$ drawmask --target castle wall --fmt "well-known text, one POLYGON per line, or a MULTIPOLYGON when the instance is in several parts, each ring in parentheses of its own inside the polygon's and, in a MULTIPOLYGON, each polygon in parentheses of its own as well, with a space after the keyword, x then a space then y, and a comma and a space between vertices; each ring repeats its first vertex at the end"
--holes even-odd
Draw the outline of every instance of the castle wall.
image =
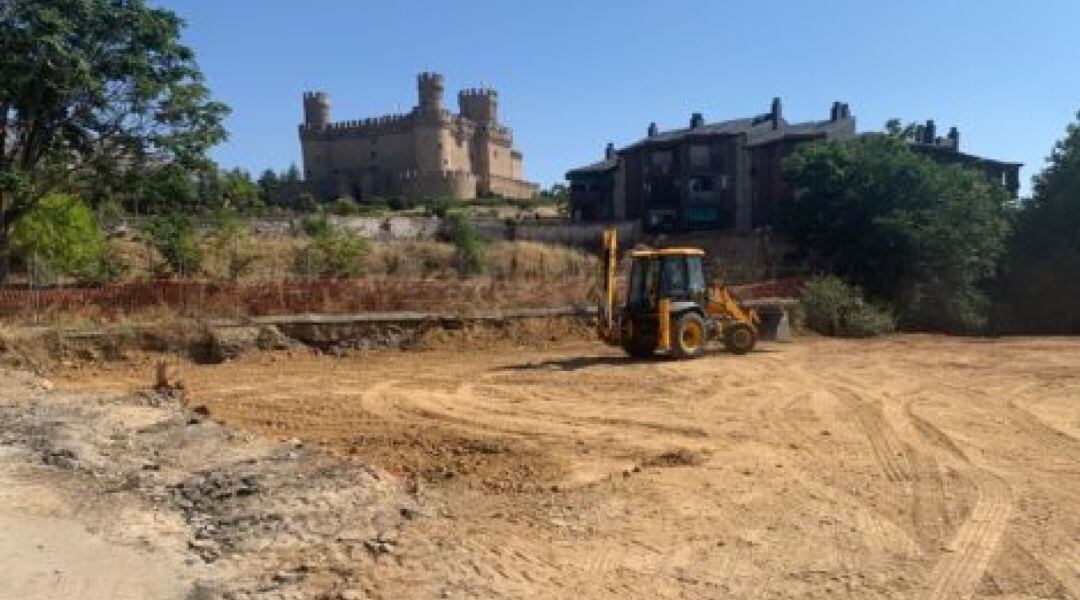
POLYGON ((513 149, 512 132, 497 123, 497 94, 492 90, 465 90, 458 96, 463 115, 456 115, 441 107, 442 79, 438 74, 424 73, 418 77, 420 104, 407 114, 333 123, 329 122, 329 97, 323 93, 304 94, 305 122, 300 128, 305 181, 312 192, 324 198, 347 195, 364 201, 375 196, 440 197, 473 198, 479 193, 494 193, 511 197, 530 197, 536 193, 536 186, 522 180, 522 156, 513 149))

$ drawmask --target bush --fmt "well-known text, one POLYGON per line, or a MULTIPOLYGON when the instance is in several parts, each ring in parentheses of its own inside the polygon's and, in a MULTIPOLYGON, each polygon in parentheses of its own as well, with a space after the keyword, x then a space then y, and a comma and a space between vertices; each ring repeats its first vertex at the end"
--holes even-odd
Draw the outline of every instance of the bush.
POLYGON ((238 217, 234 211, 227 209, 221 209, 215 216, 215 228, 210 237, 210 245, 216 263, 221 269, 216 275, 235 283, 252 271, 256 259, 255 242, 248 228, 238 217))
POLYGON ((329 211, 333 214, 339 216, 350 216, 356 214, 359 208, 357 204, 352 198, 346 197, 340 197, 332 202, 329 207, 329 211))
POLYGON ((393 197, 389 199, 388 204, 389 209, 393 211, 400 211, 412 209, 414 205, 410 200, 399 197, 393 197))
POLYGON ((174 213, 153 218, 146 226, 144 230, 149 239, 150 244, 161 254, 165 261, 165 265, 156 265, 154 269, 159 276, 169 274, 183 276, 193 275, 200 270, 202 257, 197 240, 195 228, 188 216, 181 213, 174 213))
POLYGON ((443 237, 454 245, 456 253, 455 261, 458 274, 463 277, 482 273, 484 268, 485 252, 484 244, 473 224, 469 220, 465 214, 459 211, 455 211, 447 214, 443 224, 443 237))
POLYGON ((894 331, 896 327, 895 319, 890 312, 865 300, 860 288, 848 284, 834 276, 812 279, 804 288, 800 302, 806 326, 819 333, 830 336, 863 338, 875 336, 894 331))
POLYGON ((296 203, 297 209, 303 212, 316 212, 320 209, 320 205, 315 196, 308 192, 302 192, 297 196, 296 203))
POLYGON ((29 267, 31 280, 52 280, 60 276, 70 276, 82 281, 98 279, 101 275, 100 271, 105 263, 105 243, 103 234, 93 213, 86 204, 76 197, 60 194, 54 194, 45 197, 17 221, 13 229, 12 244, 19 258, 29 267))
POLYGON ((297 274, 307 277, 352 277, 360 271, 360 259, 368 250, 368 241, 332 225, 325 216, 304 218, 301 226, 310 238, 309 244, 298 250, 294 258, 294 270, 297 274))

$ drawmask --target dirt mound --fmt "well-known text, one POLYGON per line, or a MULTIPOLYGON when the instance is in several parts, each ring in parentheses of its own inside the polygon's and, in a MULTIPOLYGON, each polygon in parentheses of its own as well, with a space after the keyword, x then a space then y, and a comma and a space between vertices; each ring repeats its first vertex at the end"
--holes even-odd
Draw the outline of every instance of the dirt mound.
MULTIPOLYGON (((57 502, 70 507, 71 519, 91 531, 104 531, 106 544, 129 544, 134 534, 142 546, 175 558, 165 579, 188 582, 188 597, 239 598, 255 593, 278 597, 333 597, 337 594, 360 593, 360 572, 379 555, 395 551, 392 541, 401 525, 425 513, 398 478, 355 461, 344 461, 298 442, 278 444, 216 424, 206 417, 207 410, 187 411, 175 397, 152 394, 115 398, 80 397, 40 391, 43 386, 12 385, 13 376, 0 391, 0 447, 14 451, 0 455, 0 471, 36 469, 35 481, 52 480, 65 489, 57 502), (145 523, 170 523, 169 527, 147 527, 145 523)), ((82 584, 60 575, 54 583, 36 588, 29 573, 10 572, 30 597, 59 597, 82 584)), ((0 510, 0 523, 17 516, 9 486, 0 510)), ((124 577, 124 565, 117 565, 116 577, 124 577)))
POLYGON ((529 318, 481 323, 464 324, 455 328, 430 328, 421 333, 412 345, 417 348, 429 350, 463 348, 469 348, 496 343, 507 343, 518 346, 537 347, 545 347, 560 342, 571 340, 591 339, 595 334, 591 318, 581 317, 555 317, 553 318, 529 318))

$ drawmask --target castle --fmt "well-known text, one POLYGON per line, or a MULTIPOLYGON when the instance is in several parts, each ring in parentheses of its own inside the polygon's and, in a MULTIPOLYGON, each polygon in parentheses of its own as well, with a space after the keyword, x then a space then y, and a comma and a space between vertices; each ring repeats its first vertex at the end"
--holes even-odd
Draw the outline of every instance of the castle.
POLYGON ((329 96, 323 92, 307 92, 303 97, 304 121, 299 128, 305 182, 312 193, 326 199, 349 196, 361 201, 382 197, 469 199, 490 196, 527 199, 537 194, 538 186, 523 179, 521 152, 514 148, 512 131, 498 122, 496 91, 491 89, 466 89, 458 93, 459 113, 455 114, 443 107, 443 78, 441 74, 424 72, 418 76, 419 103, 410 113, 331 123, 329 96))

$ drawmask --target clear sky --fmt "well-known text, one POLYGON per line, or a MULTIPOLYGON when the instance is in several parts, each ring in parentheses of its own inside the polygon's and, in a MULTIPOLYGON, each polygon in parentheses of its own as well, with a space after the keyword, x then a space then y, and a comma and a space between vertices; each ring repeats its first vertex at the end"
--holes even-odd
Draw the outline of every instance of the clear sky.
POLYGON ((825 119, 832 100, 848 101, 861 131, 880 129, 891 116, 910 122, 934 118, 942 135, 952 125, 960 127, 963 151, 1023 163, 1024 189, 1080 106, 1080 0, 1016 0, 924 1, 846 0, 749 2, 654 0, 417 1, 305 0, 153 0, 179 13, 189 24, 184 38, 192 46, 216 96, 231 105, 230 140, 213 153, 222 165, 259 171, 301 162, 296 127, 302 117, 301 93, 312 88, 330 93, 334 121, 408 111, 416 102, 415 74, 431 69, 445 74, 448 106, 456 108, 456 90, 483 84, 500 90, 500 119, 514 130, 528 177, 546 186, 561 180, 566 169, 599 159, 605 143, 627 144, 643 136, 648 123, 655 120, 662 129, 686 126, 691 112, 702 111, 709 122, 767 112, 772 97, 781 96, 788 120, 825 119))

